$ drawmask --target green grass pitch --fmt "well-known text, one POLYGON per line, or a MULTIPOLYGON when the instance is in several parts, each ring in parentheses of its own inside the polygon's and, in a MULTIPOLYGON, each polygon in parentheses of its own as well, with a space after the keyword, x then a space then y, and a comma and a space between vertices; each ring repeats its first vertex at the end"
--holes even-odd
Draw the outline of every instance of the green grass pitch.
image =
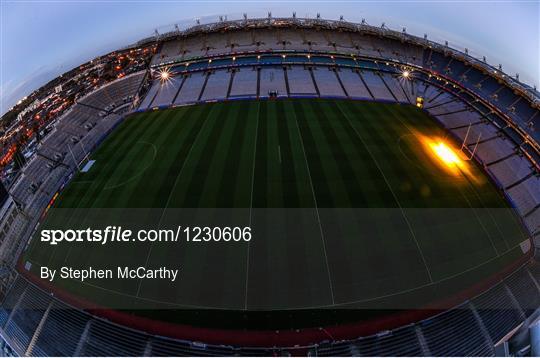
MULTIPOLYGON (((196 310, 204 308, 257 311, 332 308, 402 309, 446 298, 502 270, 525 254, 519 244, 528 239, 517 218, 512 214, 502 196, 475 165, 469 163, 470 175, 451 176, 429 156, 416 138, 418 133, 431 137, 445 137, 445 132, 425 112, 412 106, 339 100, 306 100, 237 101, 199 105, 137 114, 126 119, 92 155, 96 162, 89 172, 78 174, 58 198, 46 221, 54 223, 55 211, 73 208, 153 208, 159 211, 174 208, 248 208, 246 221, 253 224, 254 236, 250 243, 227 244, 181 245, 139 243, 107 246, 63 243, 53 247, 33 239, 21 260, 32 263, 32 272, 38 274, 40 266, 59 267, 65 265, 79 267, 113 265, 181 266, 179 282, 98 280, 84 283, 70 279, 56 282, 58 288, 105 306, 113 306, 128 302, 142 309, 181 308, 196 310), (263 218, 267 208, 274 209, 271 221, 263 218)), ((62 220, 67 227, 85 219, 74 214, 62 220)), ((159 318, 183 322, 182 314, 165 314, 159 318)))

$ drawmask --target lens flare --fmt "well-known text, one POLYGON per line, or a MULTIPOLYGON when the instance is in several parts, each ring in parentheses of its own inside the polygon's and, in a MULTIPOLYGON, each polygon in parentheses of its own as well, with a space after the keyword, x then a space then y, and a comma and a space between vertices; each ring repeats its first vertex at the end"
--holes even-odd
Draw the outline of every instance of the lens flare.
POLYGON ((161 80, 165 81, 166 80, 168 79, 170 75, 169 73, 170 72, 164 71, 160 73, 160 76, 161 80))
POLYGON ((422 144, 424 151, 433 163, 443 171, 457 178, 467 178, 472 181, 479 184, 483 182, 483 177, 477 174, 472 163, 468 161, 465 154, 461 150, 457 149, 448 141, 439 137, 431 137, 416 132, 415 135, 422 144))
POLYGON ((439 143, 434 143, 430 144, 432 149, 439 158, 441 160, 447 165, 459 165, 461 161, 453 150, 449 146, 442 142, 437 142, 439 143))

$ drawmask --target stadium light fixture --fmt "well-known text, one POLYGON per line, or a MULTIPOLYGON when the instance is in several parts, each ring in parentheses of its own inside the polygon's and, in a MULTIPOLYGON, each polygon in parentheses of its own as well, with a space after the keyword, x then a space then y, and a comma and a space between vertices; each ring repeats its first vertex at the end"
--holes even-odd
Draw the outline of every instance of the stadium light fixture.
POLYGON ((164 69, 159 72, 160 80, 163 82, 168 81, 170 79, 171 75, 168 68, 166 69, 164 69))
POLYGON ((409 79, 407 78, 409 78, 411 74, 410 75, 410 71, 406 70, 405 69, 402 73, 403 78, 409 79))

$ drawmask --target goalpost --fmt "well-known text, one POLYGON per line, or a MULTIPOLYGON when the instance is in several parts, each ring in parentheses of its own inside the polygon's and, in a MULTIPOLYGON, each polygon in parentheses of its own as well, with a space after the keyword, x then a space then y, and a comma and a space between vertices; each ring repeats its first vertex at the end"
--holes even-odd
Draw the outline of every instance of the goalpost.
POLYGON ((461 151, 465 153, 464 149, 466 149, 467 158, 465 160, 471 161, 474 156, 482 136, 482 133, 480 133, 475 143, 473 150, 471 151, 468 149, 467 140, 469 136, 471 127, 472 127, 472 123, 470 123, 467 129, 467 131, 461 147, 461 151))

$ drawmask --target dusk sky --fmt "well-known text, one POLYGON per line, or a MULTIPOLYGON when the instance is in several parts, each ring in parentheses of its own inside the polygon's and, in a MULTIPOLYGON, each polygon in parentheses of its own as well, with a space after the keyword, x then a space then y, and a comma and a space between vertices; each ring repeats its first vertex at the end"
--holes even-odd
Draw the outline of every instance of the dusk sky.
POLYGON ((0 98, 2 114, 21 98, 58 75, 81 63, 152 34, 156 28, 161 32, 169 30, 177 23, 183 27, 194 24, 197 17, 207 22, 223 14, 231 18, 240 18, 245 11, 249 17, 263 17, 270 10, 274 16, 290 16, 295 10, 298 17, 315 17, 318 11, 323 18, 338 19, 341 14, 347 20, 360 22, 363 17, 371 25, 379 25, 384 21, 388 27, 399 30, 405 26, 408 32, 420 36, 427 32, 429 38, 442 42, 447 39, 451 46, 460 49, 468 46, 470 54, 479 57, 485 55, 489 63, 496 65, 502 63, 504 71, 512 75, 518 72, 522 81, 530 85, 540 85, 540 2, 536 1, 322 1, 315 2, 285 1, 264 2, 244 1, 123 1, 86 0, 74 1, 61 0, 43 1, 12 1, 0 0, 0 98))

